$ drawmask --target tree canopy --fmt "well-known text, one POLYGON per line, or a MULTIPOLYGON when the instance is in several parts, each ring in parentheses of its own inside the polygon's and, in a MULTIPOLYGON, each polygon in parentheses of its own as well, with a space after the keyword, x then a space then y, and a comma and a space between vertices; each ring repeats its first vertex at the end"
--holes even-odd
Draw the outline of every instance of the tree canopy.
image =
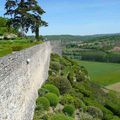
POLYGON ((27 33, 30 28, 34 34, 35 32, 36 38, 37 40, 39 37, 39 27, 43 26, 47 26, 47 22, 43 21, 41 17, 45 12, 40 6, 36 0, 7 0, 5 6, 6 11, 5 15, 9 15, 11 18, 9 24, 16 28, 17 27, 19 27, 23 33, 27 33))

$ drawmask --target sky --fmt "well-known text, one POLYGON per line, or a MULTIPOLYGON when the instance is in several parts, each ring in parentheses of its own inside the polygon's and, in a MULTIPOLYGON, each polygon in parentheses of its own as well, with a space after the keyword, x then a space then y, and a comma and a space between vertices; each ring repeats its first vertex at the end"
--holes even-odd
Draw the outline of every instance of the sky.
MULTIPOLYGON (((49 26, 40 28, 40 34, 45 35, 59 35, 63 34, 82 35, 102 34, 113 33, 120 33, 120 0, 38 0, 40 6, 47 12, 41 17, 48 22, 49 26)), ((1 0, 0 7, 0 16, 3 16, 4 12, 4 5, 6 0, 1 0)), ((31 34, 30 30, 28 34, 31 34)))

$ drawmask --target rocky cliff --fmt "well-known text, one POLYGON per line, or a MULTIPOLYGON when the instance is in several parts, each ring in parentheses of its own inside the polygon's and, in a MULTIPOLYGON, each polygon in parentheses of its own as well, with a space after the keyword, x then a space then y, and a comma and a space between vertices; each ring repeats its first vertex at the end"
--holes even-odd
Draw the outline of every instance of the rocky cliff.
POLYGON ((0 120, 32 120, 34 111, 35 104, 35 100, 37 96, 37 93, 38 89, 47 78, 48 76, 49 62, 50 60, 51 46, 49 42, 46 42, 46 43, 29 48, 12 54, 4 57, 2 58, 0 58, 0 120))

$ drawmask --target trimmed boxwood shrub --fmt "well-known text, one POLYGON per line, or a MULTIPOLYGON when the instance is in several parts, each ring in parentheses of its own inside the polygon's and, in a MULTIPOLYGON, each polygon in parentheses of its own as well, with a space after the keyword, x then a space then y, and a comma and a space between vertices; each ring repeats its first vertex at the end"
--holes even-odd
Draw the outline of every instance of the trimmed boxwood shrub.
POLYGON ((42 87, 44 88, 48 90, 48 91, 57 95, 58 97, 60 94, 59 89, 55 86, 51 84, 46 84, 42 87))
POLYGON ((120 120, 120 117, 116 116, 112 116, 114 117, 110 120, 120 120))
POLYGON ((83 81, 87 78, 85 78, 85 73, 84 73, 80 71, 76 74, 76 80, 79 82, 83 81))
POLYGON ((49 92, 48 90, 44 88, 40 88, 38 91, 38 95, 41 97, 45 95, 45 94, 49 92))
POLYGON ((64 94, 70 91, 71 89, 72 88, 70 83, 68 79, 64 77, 60 76, 54 76, 49 78, 49 82, 55 85, 59 90, 61 94, 64 94))
POLYGON ((74 97, 68 94, 63 95, 60 99, 60 103, 63 105, 68 104, 74 104, 74 97))
POLYGON ((74 116, 73 115, 75 111, 75 107, 72 105, 65 105, 64 109, 63 110, 64 113, 70 116, 74 116))
POLYGON ((58 96, 55 94, 51 93, 47 93, 45 96, 49 101, 50 102, 50 106, 54 106, 54 107, 58 104, 59 100, 58 96))
POLYGON ((63 114, 58 114, 60 113, 54 115, 47 119, 50 120, 75 120, 73 118, 66 116, 63 114))
POLYGON ((41 109, 41 106, 44 110, 48 110, 50 106, 50 103, 48 99, 44 97, 38 97, 36 101, 36 106, 37 110, 41 109))
POLYGON ((75 77, 75 75, 73 71, 70 72, 70 74, 69 72, 67 77, 71 84, 72 84, 76 81, 74 81, 75 77))
POLYGON ((93 106, 97 107, 102 110, 103 114, 103 119, 108 120, 112 119, 113 118, 113 114, 110 110, 106 108, 101 104, 95 100, 91 98, 84 98, 83 100, 85 104, 86 102, 87 106, 93 106))
POLYGON ((80 108, 80 110, 85 111, 86 110, 86 106, 83 101, 78 98, 76 98, 74 102, 74 104, 76 108, 80 108))
POLYGON ((80 120, 96 120, 98 119, 94 119, 91 115, 87 113, 81 112, 80 115, 80 120))
POLYGON ((60 56, 57 54, 51 54, 51 61, 54 61, 59 62, 60 60, 60 56))
POLYGON ((72 65, 70 61, 69 61, 64 57, 63 56, 60 60, 60 63, 65 66, 71 66, 72 65))
POLYGON ((50 68, 55 71, 58 72, 59 72, 60 68, 60 63, 58 62, 51 62, 50 64, 50 68))
POLYGON ((99 108, 92 106, 88 106, 87 108, 87 112, 95 118, 99 118, 102 119, 103 117, 103 113, 99 108))

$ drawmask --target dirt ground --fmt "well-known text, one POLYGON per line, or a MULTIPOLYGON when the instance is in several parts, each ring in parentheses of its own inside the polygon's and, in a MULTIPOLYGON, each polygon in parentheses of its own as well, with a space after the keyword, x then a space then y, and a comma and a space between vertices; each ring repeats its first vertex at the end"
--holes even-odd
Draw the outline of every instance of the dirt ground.
POLYGON ((120 82, 118 83, 116 83, 108 86, 105 88, 112 90, 119 92, 120 92, 120 82))

